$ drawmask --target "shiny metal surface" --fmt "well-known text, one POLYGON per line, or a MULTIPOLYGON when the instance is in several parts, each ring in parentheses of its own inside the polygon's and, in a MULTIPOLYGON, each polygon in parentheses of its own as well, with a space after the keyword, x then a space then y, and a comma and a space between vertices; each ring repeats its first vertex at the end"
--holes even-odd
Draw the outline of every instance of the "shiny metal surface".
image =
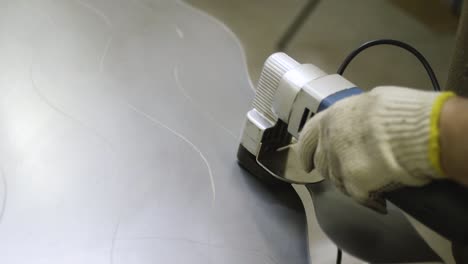
POLYGON ((289 205, 239 168, 235 161, 239 133, 253 97, 240 45, 229 31, 211 18, 179 2, 157 0, 2 0, 0 7, 0 263, 307 263, 305 218, 302 211, 289 205))

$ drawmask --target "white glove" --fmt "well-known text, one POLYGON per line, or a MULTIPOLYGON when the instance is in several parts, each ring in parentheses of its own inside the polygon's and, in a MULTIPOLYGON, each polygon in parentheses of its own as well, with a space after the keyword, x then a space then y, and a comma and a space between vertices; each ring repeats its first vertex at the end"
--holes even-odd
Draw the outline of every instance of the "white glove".
POLYGON ((392 87, 378 87, 369 92, 341 100, 328 109, 311 118, 301 132, 296 148, 305 169, 309 172, 315 167, 317 173, 330 180, 342 191, 362 204, 382 212, 386 211, 385 202, 381 197, 381 193, 397 189, 402 186, 420 186, 428 183, 433 179, 443 177, 439 156, 439 147, 438 126, 440 111, 444 102, 454 94, 450 93, 440 93, 420 91, 406 88, 392 87))

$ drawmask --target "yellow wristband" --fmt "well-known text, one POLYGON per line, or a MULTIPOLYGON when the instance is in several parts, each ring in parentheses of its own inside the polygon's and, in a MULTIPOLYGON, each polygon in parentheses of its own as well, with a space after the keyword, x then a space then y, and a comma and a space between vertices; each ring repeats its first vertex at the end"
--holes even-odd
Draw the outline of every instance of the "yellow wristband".
POLYGON ((430 126, 429 149, 429 159, 431 163, 439 175, 440 176, 444 176, 441 164, 440 157, 440 150, 439 137, 440 133, 439 128, 439 122, 442 108, 445 102, 452 97, 456 95, 452 92, 442 92, 436 99, 433 104, 432 110, 430 118, 430 126))

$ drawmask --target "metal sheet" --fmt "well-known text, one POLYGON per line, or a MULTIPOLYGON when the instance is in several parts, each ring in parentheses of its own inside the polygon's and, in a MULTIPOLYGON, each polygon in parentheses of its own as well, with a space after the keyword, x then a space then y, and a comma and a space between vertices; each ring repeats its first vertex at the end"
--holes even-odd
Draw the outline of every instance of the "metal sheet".
POLYGON ((237 40, 226 28, 209 17, 179 2, 159 0, 65 0, 2 0, 0 4, 0 213, 0 263, 307 263, 305 219, 302 211, 279 198, 240 169, 235 161, 239 132, 253 95, 241 49, 237 40))

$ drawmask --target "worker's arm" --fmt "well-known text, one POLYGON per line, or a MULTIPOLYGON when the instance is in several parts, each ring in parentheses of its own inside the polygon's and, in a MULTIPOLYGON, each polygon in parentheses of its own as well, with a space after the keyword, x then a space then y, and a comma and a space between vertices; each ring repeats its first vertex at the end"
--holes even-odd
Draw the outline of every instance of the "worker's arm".
POLYGON ((468 170, 468 103, 451 93, 436 93, 398 87, 379 87, 369 92, 341 100, 326 110, 315 116, 306 123, 300 135, 296 149, 305 169, 309 171, 313 170, 334 183, 338 188, 361 203, 379 210, 384 210, 384 200, 380 198, 382 193, 394 190, 402 186, 421 186, 437 179, 454 179, 460 182, 467 182, 466 177, 468 170))
POLYGON ((449 178, 468 186, 468 100, 460 97, 454 97, 445 103, 442 109, 440 121, 440 155, 443 170, 449 178))

